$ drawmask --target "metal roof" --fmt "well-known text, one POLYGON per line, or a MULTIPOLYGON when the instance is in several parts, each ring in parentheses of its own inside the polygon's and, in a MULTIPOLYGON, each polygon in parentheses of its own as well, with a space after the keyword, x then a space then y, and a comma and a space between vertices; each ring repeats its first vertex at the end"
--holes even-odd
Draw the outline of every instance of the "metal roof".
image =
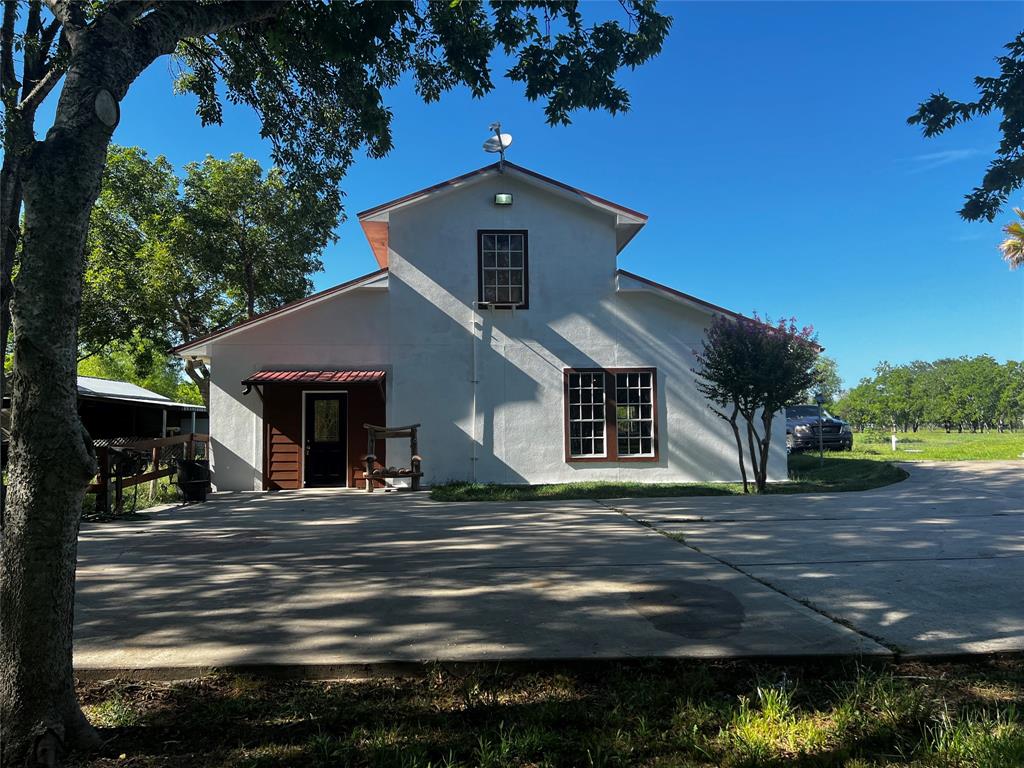
POLYGON ((259 370, 247 377, 242 383, 247 384, 281 383, 288 384, 308 383, 323 384, 371 383, 381 381, 385 378, 385 371, 377 370, 317 370, 303 369, 301 370, 259 370))
POLYGON ((82 397, 113 400, 149 404, 158 406, 191 410, 205 410, 204 406, 187 403, 178 403, 165 396, 128 382, 85 376, 77 376, 77 383, 78 395, 82 397))

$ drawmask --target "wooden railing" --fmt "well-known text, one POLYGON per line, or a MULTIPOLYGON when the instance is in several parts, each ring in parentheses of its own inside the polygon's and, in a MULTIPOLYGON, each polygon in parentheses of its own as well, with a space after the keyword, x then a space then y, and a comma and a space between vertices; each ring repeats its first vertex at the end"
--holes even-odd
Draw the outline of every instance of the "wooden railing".
POLYGON ((202 455, 208 456, 209 434, 187 433, 177 436, 135 441, 115 446, 101 446, 97 448, 98 473, 93 483, 88 486, 87 492, 94 493, 96 498, 96 512, 100 514, 110 513, 111 507, 111 496, 113 492, 113 508, 117 513, 123 510, 124 489, 148 482, 155 484, 160 478, 173 476, 177 470, 173 462, 178 458, 195 459, 200 452, 196 449, 202 446, 202 455), (126 474, 133 467, 147 470, 134 474, 126 474), (183 446, 180 452, 175 449, 178 445, 183 446))

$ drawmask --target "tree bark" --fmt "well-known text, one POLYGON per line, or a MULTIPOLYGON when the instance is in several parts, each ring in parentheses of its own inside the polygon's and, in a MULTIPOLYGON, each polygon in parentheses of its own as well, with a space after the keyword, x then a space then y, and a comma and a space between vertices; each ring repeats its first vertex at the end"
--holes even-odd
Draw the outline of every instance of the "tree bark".
POLYGON ((752 471, 754 475, 755 485, 756 492, 760 493, 764 490, 761 478, 760 465, 758 459, 759 452, 755 447, 755 443, 759 444, 759 438, 757 438, 753 423, 753 414, 744 413, 747 429, 749 457, 752 465, 752 471))
POLYGON ((84 246, 92 207, 98 195, 108 144, 118 117, 118 104, 136 77, 160 55, 170 53, 180 38, 208 34, 274 15, 283 7, 276 3, 181 3, 163 3, 132 24, 129 19, 147 9, 144 4, 124 3, 100 12, 87 25, 79 4, 49 6, 61 23, 71 56, 53 123, 44 141, 34 143, 23 168, 24 232, 22 263, 12 305, 15 360, 12 399, 12 435, 8 502, 0 566, 0 767, 57 764, 62 750, 94 746, 98 737, 81 712, 74 689, 72 643, 77 538, 86 484, 95 471, 95 455, 77 413, 77 328, 84 269, 84 246))
POLYGON ((745 464, 745 459, 741 436, 737 421, 739 406, 734 403, 733 411, 727 420, 732 428, 737 448, 740 472, 742 480, 744 494, 749 494, 748 479, 745 464))
POLYGON ((190 359, 186 359, 184 370, 189 377, 196 385, 199 390, 204 405, 209 413, 209 392, 210 386, 209 371, 203 363, 190 359))
MULTIPOLYGON (((23 185, 25 223, 22 264, 12 303, 15 360, 12 393, 12 438, 4 544, 0 562, 0 711, 5 732, 0 757, 2 766, 54 764, 65 749, 94 746, 99 738, 82 714, 76 698, 72 668, 73 605, 78 532, 86 483, 96 471, 91 441, 77 415, 77 324, 84 268, 84 247, 90 212, 99 191, 107 144, 114 129, 96 116, 96 94, 113 78, 100 58, 84 57, 69 70, 53 126, 43 142, 37 142, 24 162, 23 185)), ((110 88, 120 98, 130 78, 122 89, 110 88)))

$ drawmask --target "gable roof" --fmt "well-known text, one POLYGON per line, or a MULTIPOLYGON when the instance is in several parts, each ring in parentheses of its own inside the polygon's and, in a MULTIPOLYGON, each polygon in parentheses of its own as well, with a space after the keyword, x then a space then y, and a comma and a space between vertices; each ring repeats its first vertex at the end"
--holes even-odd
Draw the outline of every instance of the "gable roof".
POLYGON ((531 184, 548 188, 559 195, 613 214, 616 218, 617 252, 621 251, 648 221, 647 215, 505 160, 502 170, 501 163, 494 163, 362 211, 357 216, 377 261, 382 268, 388 265, 388 231, 389 215, 391 211, 420 203, 431 197, 477 182, 487 176, 504 172, 517 177, 531 184))
MULTIPOLYGON (((622 269, 616 269, 616 290, 620 292, 647 292, 659 294, 673 301, 713 314, 719 314, 738 319, 751 320, 749 317, 649 279, 622 269)), ((811 342, 821 353, 826 349, 816 342, 811 342)))
POLYGON ((172 348, 169 352, 184 357, 194 355, 201 355, 205 352, 201 348, 210 341, 231 335, 239 331, 262 323, 270 319, 281 316, 352 290, 365 287, 375 287, 386 288, 388 271, 386 267, 376 271, 334 286, 304 298, 288 303, 230 327, 214 332, 172 348))
POLYGON ((722 314, 730 317, 748 319, 744 315, 649 279, 619 268, 616 272, 616 286, 618 291, 644 291, 660 293, 674 300, 714 314, 722 314))

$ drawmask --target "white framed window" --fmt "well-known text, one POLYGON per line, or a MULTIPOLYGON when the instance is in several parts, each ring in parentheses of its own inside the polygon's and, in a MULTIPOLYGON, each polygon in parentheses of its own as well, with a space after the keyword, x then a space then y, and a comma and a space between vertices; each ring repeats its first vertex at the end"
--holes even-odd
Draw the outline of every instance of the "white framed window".
POLYGON ((652 371, 615 372, 615 397, 616 419, 617 453, 619 457, 653 457, 655 452, 654 441, 654 375, 652 371))
POLYGON ((572 458, 584 457, 595 458, 606 456, 606 384, 603 372, 569 372, 567 376, 569 453, 572 458))
POLYGON ((567 461, 656 461, 658 457, 657 373, 655 368, 617 368, 613 369, 566 369, 565 374, 565 452, 567 461))
POLYGON ((528 233, 524 230, 479 230, 478 235, 478 302, 500 307, 528 308, 528 233))

